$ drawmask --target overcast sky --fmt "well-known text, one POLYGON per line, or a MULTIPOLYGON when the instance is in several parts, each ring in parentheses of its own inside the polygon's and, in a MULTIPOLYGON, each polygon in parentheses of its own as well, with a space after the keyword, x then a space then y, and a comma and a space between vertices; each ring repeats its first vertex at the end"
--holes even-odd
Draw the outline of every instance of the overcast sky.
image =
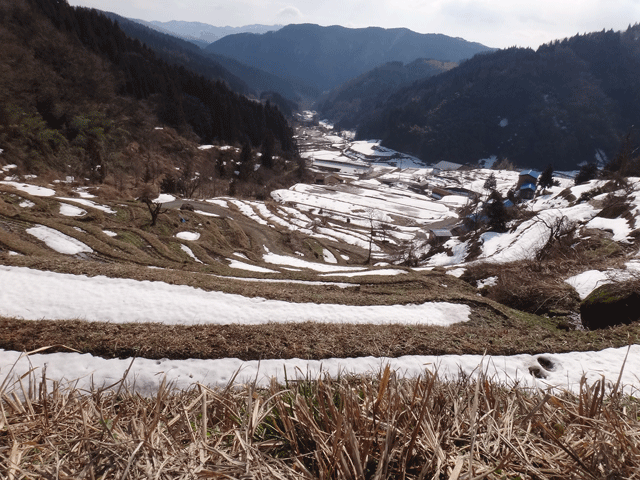
POLYGON ((607 29, 621 30, 640 20, 640 0, 369 0, 135 0, 69 0, 70 5, 80 5, 114 12, 126 17, 162 21, 174 20, 197 21, 217 26, 241 26, 253 24, 267 25, 297 23, 310 23, 351 27, 379 26, 384 28, 403 27, 422 33, 440 33, 482 43, 491 47, 528 46, 534 48, 544 43, 576 34, 607 29))

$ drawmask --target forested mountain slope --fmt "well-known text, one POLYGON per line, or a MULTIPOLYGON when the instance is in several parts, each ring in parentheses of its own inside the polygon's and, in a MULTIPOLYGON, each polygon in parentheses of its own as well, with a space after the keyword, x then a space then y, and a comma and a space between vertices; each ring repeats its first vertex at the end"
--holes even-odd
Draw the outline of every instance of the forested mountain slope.
POLYGON ((417 155, 426 162, 433 163, 442 160, 465 163, 495 155, 505 157, 522 166, 543 167, 552 162, 557 169, 573 169, 580 163, 609 158, 615 154, 623 138, 632 127, 640 125, 640 29, 637 24, 624 32, 606 31, 581 35, 542 46, 537 50, 513 48, 475 57, 448 72, 400 90, 393 95, 357 129, 359 138, 381 138, 386 146, 417 155))
POLYGON ((315 109, 320 113, 323 118, 327 118, 336 123, 339 128, 349 129, 354 128, 366 118, 376 106, 383 103, 385 99, 395 91, 420 79, 424 79, 439 74, 457 66, 455 62, 445 62, 427 59, 419 59, 405 65, 401 62, 390 62, 365 73, 325 94, 317 101, 315 109))
POLYGON ((116 14, 109 12, 100 12, 118 24, 119 28, 128 36, 139 41, 154 51, 157 56, 170 64, 183 66, 212 80, 224 80, 236 93, 247 94, 252 93, 252 88, 243 80, 232 73, 221 64, 205 56, 200 47, 188 41, 172 35, 158 31, 116 14))
POLYGON ((178 38, 175 34, 163 33, 143 24, 109 12, 104 12, 106 16, 117 22, 119 26, 127 35, 140 41, 155 51, 159 57, 171 64, 180 65, 213 80, 222 79, 235 91, 242 94, 253 94, 257 96, 264 92, 274 91, 292 100, 296 97, 294 87, 289 83, 275 75, 241 63, 237 60, 208 52, 189 41, 178 38))
POLYGON ((182 134, 182 140, 176 139, 174 162, 187 152, 185 145, 199 142, 248 143, 257 148, 270 138, 284 155, 295 150, 291 128, 277 108, 254 101, 233 92, 220 80, 215 82, 181 67, 169 65, 139 41, 128 38, 115 23, 95 10, 70 7, 66 2, 51 0, 0 0, 0 36, 4 50, 0 60, 0 141, 4 161, 16 163, 26 171, 48 169, 91 177, 104 177, 107 164, 122 171, 132 167, 125 162, 127 149, 135 143, 139 147, 149 140, 149 126, 161 124, 173 127, 182 134))

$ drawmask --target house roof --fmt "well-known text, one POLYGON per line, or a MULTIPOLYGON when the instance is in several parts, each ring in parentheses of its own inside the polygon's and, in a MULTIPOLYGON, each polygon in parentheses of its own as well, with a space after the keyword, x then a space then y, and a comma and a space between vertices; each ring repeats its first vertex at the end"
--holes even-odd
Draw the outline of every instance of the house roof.
POLYGON ((533 170, 527 170, 520 172, 519 176, 525 176, 527 175, 536 178, 538 178, 540 174, 540 172, 533 170))
POLYGON ((520 190, 525 190, 527 189, 535 191, 536 189, 536 185, 532 183, 526 183, 528 184, 523 184, 520 188, 520 190))
POLYGON ((435 169, 446 170, 456 170, 463 166, 461 165, 463 164, 459 164, 452 162, 445 161, 441 161, 431 167, 435 169))
POLYGON ((448 229, 432 229, 431 232, 437 237, 451 237, 452 235, 451 231, 448 229))

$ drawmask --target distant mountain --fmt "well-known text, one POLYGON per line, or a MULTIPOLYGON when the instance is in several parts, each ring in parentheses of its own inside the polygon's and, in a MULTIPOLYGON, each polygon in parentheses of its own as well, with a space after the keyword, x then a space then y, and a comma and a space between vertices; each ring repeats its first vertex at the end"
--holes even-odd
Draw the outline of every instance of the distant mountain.
POLYGON ((541 46, 537 50, 513 48, 475 57, 450 71, 400 90, 393 95, 357 129, 359 138, 381 138, 386 146, 413 154, 430 163, 445 160, 461 163, 473 162, 494 154, 520 165, 541 168, 552 163, 556 169, 574 169, 580 163, 613 157, 631 127, 640 125, 640 27, 636 25, 625 32, 605 31, 583 35, 541 46))
POLYGON ((270 26, 257 24, 238 27, 233 27, 227 26, 223 27, 219 27, 199 22, 177 21, 159 22, 161 21, 154 21, 150 22, 145 22, 154 26, 181 36, 195 39, 210 44, 228 35, 244 33, 249 33, 262 34, 271 31, 275 31, 280 29, 283 25, 274 25, 270 26))
POLYGON ((310 24, 287 25, 277 31, 260 34, 245 33, 227 36, 206 47, 207 51, 234 58, 242 62, 314 89, 319 93, 333 88, 376 67, 391 61, 411 62, 419 58, 432 58, 436 60, 458 62, 479 53, 493 50, 483 45, 439 34, 420 34, 407 29, 384 29, 375 27, 359 29, 351 29, 339 26, 324 27, 310 24))
POLYGON ((204 54, 201 49, 189 41, 179 38, 172 34, 148 27, 136 21, 131 20, 111 12, 100 12, 117 23, 120 29, 130 37, 138 40, 155 51, 158 56, 169 63, 183 66, 208 78, 215 80, 219 79, 224 81, 235 91, 242 94, 248 94, 256 91, 241 78, 233 73, 221 63, 204 54))
POLYGON ((156 51, 159 56, 169 62, 183 66, 203 75, 209 78, 219 78, 227 82, 232 89, 239 93, 246 94, 252 93, 259 97, 263 92, 276 92, 291 100, 295 100, 296 96, 295 88, 288 82, 274 75, 243 64, 233 59, 209 53, 201 49, 189 41, 177 37, 172 33, 162 33, 161 29, 155 29, 137 21, 131 20, 109 12, 102 12, 107 16, 118 23, 121 29, 129 36, 137 39, 156 51))
POLYGON ((363 74, 347 82, 321 97, 316 103, 315 108, 323 118, 328 118, 340 128, 347 129, 354 128, 370 115, 373 110, 387 99, 393 92, 418 80, 427 78, 449 70, 457 66, 457 63, 426 59, 419 59, 405 65, 401 62, 390 62, 363 74))
POLYGON ((299 88, 290 82, 278 76, 248 65, 242 63, 234 59, 202 50, 202 54, 215 61, 236 76, 244 81, 258 96, 265 92, 275 92, 292 101, 297 101, 299 88))

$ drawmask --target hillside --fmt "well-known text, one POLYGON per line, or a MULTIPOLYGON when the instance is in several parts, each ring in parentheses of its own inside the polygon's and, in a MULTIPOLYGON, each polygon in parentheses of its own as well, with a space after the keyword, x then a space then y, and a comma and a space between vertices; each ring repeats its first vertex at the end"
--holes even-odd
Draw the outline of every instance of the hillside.
POLYGON ((375 28, 351 29, 338 26, 324 27, 308 24, 289 25, 275 32, 270 32, 260 35, 247 33, 227 36, 208 46, 207 51, 234 58, 242 62, 280 76, 290 81, 298 81, 314 89, 317 94, 335 87, 374 68, 391 61, 411 62, 419 58, 430 58, 445 62, 457 62, 492 49, 479 44, 439 34, 421 34, 405 29, 389 29, 375 28))
POLYGON ((213 81, 222 80, 236 93, 244 94, 255 93, 255 89, 250 86, 241 78, 232 73, 222 64, 211 59, 204 55, 199 47, 188 41, 177 37, 165 32, 158 31, 116 14, 109 12, 100 12, 117 24, 119 28, 128 36, 139 41, 154 51, 158 57, 170 64, 182 66, 213 81))
POLYGON ((492 155, 510 160, 518 165, 541 168, 551 163, 558 169, 575 169, 579 163, 613 158, 624 136, 640 122, 640 48, 637 41, 640 26, 636 25, 625 32, 600 32, 577 36, 542 46, 537 50, 513 48, 475 57, 461 64, 458 68, 396 92, 357 129, 359 138, 381 138, 384 145, 414 154, 429 164, 445 160, 461 163, 472 163, 492 155))
MULTIPOLYGON (((23 173, 48 173, 59 178, 70 176, 114 184, 124 189, 151 181, 156 189, 162 179, 175 174, 177 167, 189 171, 218 171, 217 176, 229 185, 233 178, 232 164, 215 166, 226 161, 197 148, 201 142, 246 145, 245 165, 241 181, 260 182, 261 195, 269 182, 254 169, 255 156, 249 150, 269 147, 269 153, 278 159, 270 165, 278 170, 278 178, 286 178, 295 165, 286 166, 286 162, 293 157, 295 145, 288 122, 274 106, 248 99, 233 92, 222 82, 207 79, 182 67, 166 63, 140 42, 127 37, 116 24, 95 10, 73 8, 64 2, 40 1, 1 2, 2 18, 0 28, 5 54, 0 59, 2 89, 0 93, 0 144, 5 162, 16 164, 23 173)), ((229 161, 238 159, 234 152, 229 161)))
POLYGON ((335 123, 337 127, 345 129, 353 129, 364 121, 377 106, 382 104, 393 92, 418 80, 427 78, 449 70, 457 66, 457 63, 425 59, 418 59, 405 65, 401 62, 390 62, 363 74, 341 85, 330 92, 321 96, 316 102, 315 108, 321 115, 335 123))
MULTIPOLYGON (((164 194, 151 200, 161 208, 154 224, 146 204, 103 184, 91 185, 83 179, 50 180, 48 175, 24 175, 0 153, 0 397, 3 433, 0 437, 0 475, 54 478, 61 471, 69 478, 149 477, 243 477, 246 473, 295 479, 329 478, 336 474, 335 458, 344 458, 337 468, 341 477, 367 478, 357 472, 381 472, 381 478, 455 477, 516 478, 529 471, 538 478, 569 479, 577 470, 590 478, 588 465, 599 462, 606 478, 632 478, 640 463, 637 389, 640 360, 638 309, 629 323, 616 312, 605 316, 623 324, 585 329, 580 320, 584 297, 598 297, 599 285, 630 286, 637 293, 640 207, 640 178, 597 179, 579 185, 564 176, 516 207, 505 231, 494 231, 485 224, 440 241, 433 236, 444 225, 463 224, 468 212, 488 206, 486 185, 493 174, 495 191, 504 195, 518 180, 518 172, 480 169, 448 172, 384 165, 402 156, 370 142, 349 141, 322 127, 304 128, 306 138, 316 135, 317 144, 304 144, 306 158, 318 157, 315 179, 273 192, 266 201, 242 200, 201 188, 189 199, 164 194), (326 176, 319 169, 332 156, 341 173, 326 176), (363 173, 348 172, 348 160, 363 173)), ((208 149, 216 156, 235 149, 224 145, 208 149)), ((172 131, 153 129, 158 144, 172 131)))

